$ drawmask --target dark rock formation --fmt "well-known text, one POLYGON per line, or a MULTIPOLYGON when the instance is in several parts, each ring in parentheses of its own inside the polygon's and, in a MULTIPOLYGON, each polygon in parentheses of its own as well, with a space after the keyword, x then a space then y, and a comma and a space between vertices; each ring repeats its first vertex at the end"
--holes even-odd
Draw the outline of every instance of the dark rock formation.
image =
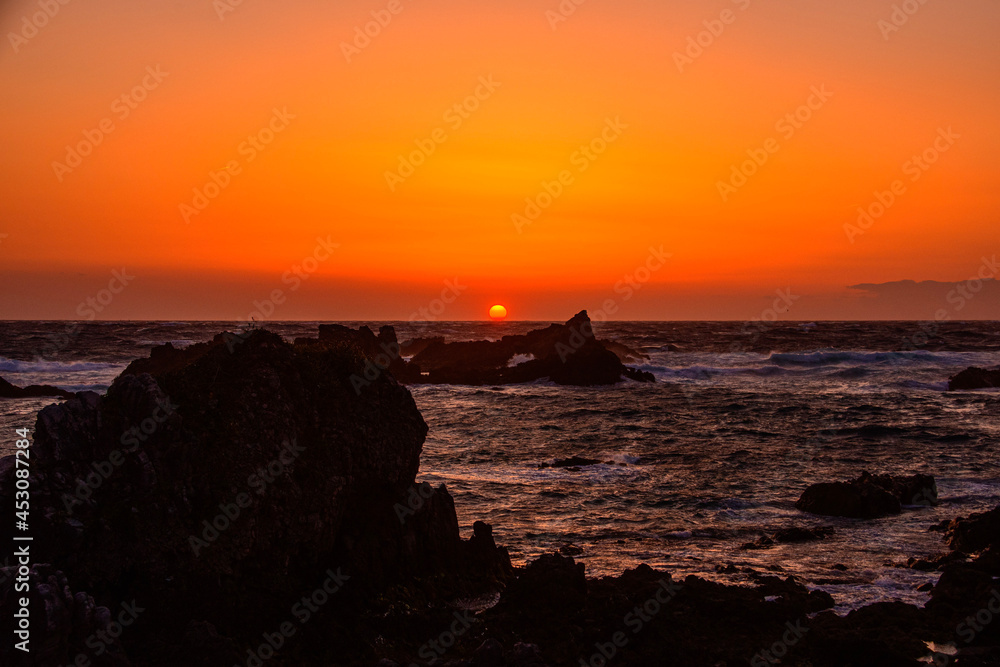
POLYGON ((318 339, 302 338, 296 340, 297 345, 337 345, 354 349, 367 360, 362 378, 367 379, 387 371, 404 384, 443 384, 496 385, 530 382, 547 377, 558 384, 584 386, 614 384, 626 378, 644 382, 655 382, 652 374, 623 366, 622 359, 642 361, 646 356, 623 345, 596 339, 587 312, 583 310, 565 324, 557 324, 521 335, 504 336, 500 341, 445 342, 443 337, 421 338, 399 344, 392 326, 382 326, 377 337, 366 325, 355 331, 339 324, 321 325, 318 339))
MULTIPOLYGON (((330 328, 320 337, 291 345, 265 330, 229 335, 179 351, 166 344, 130 366, 102 397, 88 391, 39 413, 32 452, 32 552, 53 564, 32 568, 33 665, 73 664, 82 651, 91 665, 144 666, 437 664, 467 667, 543 667, 547 665, 700 665, 774 664, 805 665, 912 665, 928 655, 927 641, 960 644, 962 664, 997 664, 1000 623, 993 622, 967 639, 960 625, 996 598, 997 510, 954 521, 947 528, 952 547, 980 551, 976 561, 941 560, 944 571, 924 609, 896 602, 871 605, 841 617, 829 611, 834 599, 795 580, 744 570, 753 586, 728 586, 694 577, 679 581, 644 564, 619 576, 587 580, 583 564, 559 554, 547 555, 514 572, 487 523, 475 522, 471 539, 461 540, 453 499, 444 487, 414 483, 426 427, 409 393, 378 360, 395 341, 395 335, 330 328), (87 640, 106 632, 130 603, 142 612, 98 654, 87 640), (285 622, 296 631, 266 657, 260 648, 285 622), (316 607, 306 623, 290 613, 306 595, 316 607)), ((886 507, 932 503, 937 494, 932 477, 863 476, 850 482, 846 500, 807 490, 800 504, 849 506, 862 515, 886 507)), ((0 650, 0 664, 20 665, 12 646, 15 572, 0 568, 0 622, 9 640, 0 650)), ((0 504, 8 517, 14 497, 14 466, 11 457, 0 461, 0 504)), ((825 529, 789 529, 774 534, 774 542, 821 537, 825 529)), ((10 521, 0 526, 0 539, 11 545, 10 521)))
POLYGON ((856 482, 870 482, 878 486, 894 496, 900 502, 902 507, 929 506, 938 504, 938 494, 934 476, 923 474, 895 477, 887 474, 873 475, 863 472, 856 482))
POLYGON ((22 388, 14 385, 0 377, 0 398, 18 398, 41 397, 56 397, 69 398, 74 396, 74 393, 48 385, 31 385, 22 388))
POLYGON ((973 553, 982 551, 990 547, 994 549, 1000 548, 1000 506, 987 512, 976 513, 966 517, 957 518, 951 521, 947 529, 946 537, 948 544, 952 549, 966 553, 973 553))
POLYGON ((759 650, 767 648, 788 630, 786 623, 806 620, 808 614, 832 606, 832 600, 824 593, 813 594, 796 581, 761 576, 757 588, 729 587, 692 577, 679 582, 669 574, 643 565, 612 578, 586 579, 582 564, 558 555, 545 555, 519 572, 519 578, 510 584, 495 607, 483 613, 483 620, 493 630, 494 638, 506 646, 517 640, 539 645, 547 665, 679 665, 747 664, 759 650), (779 598, 771 603, 764 600, 769 595, 779 598))
POLYGON ((861 476, 848 482, 820 483, 809 486, 796 503, 796 509, 815 514, 855 518, 871 519, 900 513, 903 506, 926 505, 938 502, 936 484, 931 475, 917 475, 906 477, 894 477, 887 475, 874 475, 864 472, 861 476))
POLYGON ((557 324, 521 335, 503 336, 500 341, 435 342, 428 345, 413 357, 412 362, 422 372, 417 382, 481 385, 531 382, 546 377, 559 384, 583 386, 613 384, 629 378, 641 381, 653 381, 653 375, 625 367, 614 351, 610 351, 604 343, 595 338, 590 319, 584 310, 563 324, 557 324), (525 358, 514 365, 518 356, 525 358))
MULTIPOLYGON (((755 586, 727 586, 691 576, 681 581, 643 564, 618 576, 587 580, 579 562, 549 554, 521 569, 496 606, 479 614, 484 633, 458 641, 455 659, 443 664, 470 667, 480 664, 517 665, 501 648, 527 642, 538 647, 545 665, 621 665, 627 667, 667 664, 682 667, 713 665, 809 665, 813 667, 874 666, 908 666, 926 663, 930 652, 926 643, 959 644, 964 663, 984 666, 999 657, 996 629, 988 628, 970 640, 959 623, 989 603, 988 577, 958 569, 946 575, 925 609, 897 602, 876 603, 841 617, 829 611, 835 600, 823 591, 811 591, 792 577, 782 578, 748 571, 755 586)), ((400 666, 420 659, 412 654, 395 656, 400 666)))
POLYGON ((901 510, 899 501, 889 493, 872 485, 859 485, 848 482, 814 484, 808 487, 796 503, 796 509, 815 514, 853 518, 876 518, 893 514, 899 514, 901 510))
MULTIPOLYGON (((511 573, 506 553, 495 546, 489 526, 477 523, 472 540, 461 540, 452 499, 445 488, 414 487, 426 426, 408 391, 386 372, 356 384, 366 371, 367 353, 329 329, 323 340, 293 346, 266 330, 226 335, 179 351, 168 345, 155 348, 148 359, 134 361, 102 397, 89 391, 40 411, 32 451, 32 549, 65 573, 74 589, 86 591, 108 607, 133 598, 149 610, 149 620, 124 636, 125 644, 171 647, 176 655, 218 643, 203 623, 209 620, 223 637, 240 637, 285 615, 296 593, 313 591, 329 572, 347 574, 340 604, 350 607, 394 586, 411 586, 409 595, 435 599, 496 589, 511 573)), ((12 509, 15 486, 10 456, 0 467, 0 504, 12 509)), ((334 634, 349 646, 354 631, 346 622, 334 634)), ((392 343, 384 330, 374 344, 392 343)), ((8 521, 0 532, 10 544, 8 521)))
POLYGON ((962 390, 969 390, 985 388, 995 388, 1000 387, 1000 369, 989 370, 976 367, 970 367, 954 376, 949 379, 949 391, 962 390))
MULTIPOLYGON (((366 326, 362 326, 356 331, 344 326, 335 324, 319 325, 318 342, 344 346, 353 345, 367 358, 376 362, 378 368, 389 371, 401 382, 408 375, 406 362, 402 358, 401 349, 393 327, 386 325, 381 327, 377 336, 366 326)), ((308 342, 309 339, 298 339, 297 343, 308 342)))

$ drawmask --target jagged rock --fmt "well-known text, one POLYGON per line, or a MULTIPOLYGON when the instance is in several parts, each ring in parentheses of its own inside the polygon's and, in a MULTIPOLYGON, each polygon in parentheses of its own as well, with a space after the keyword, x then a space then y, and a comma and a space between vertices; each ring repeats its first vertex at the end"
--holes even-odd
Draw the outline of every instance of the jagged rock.
POLYGON ((992 594, 996 592, 995 584, 991 575, 978 568, 968 564, 957 562, 945 566, 939 579, 931 593, 936 602, 945 603, 957 607, 962 607, 975 600, 986 599, 992 594))
POLYGON ((906 562, 906 567, 920 571, 928 572, 942 569, 946 565, 957 560, 965 558, 957 552, 950 552, 952 553, 942 554, 928 558, 921 558, 911 557, 906 562))
POLYGON ((544 555, 528 564, 519 574, 516 580, 510 583, 504 594, 504 599, 509 603, 537 613, 556 604, 564 604, 583 600, 587 591, 587 582, 584 564, 575 562, 573 558, 553 553, 544 555))
POLYGON ((1000 506, 986 512, 975 513, 967 517, 960 517, 951 521, 947 528, 946 537, 948 544, 952 549, 967 553, 979 552, 989 547, 1000 548, 1000 506))
POLYGON ((583 386, 613 384, 628 378, 646 382, 654 381, 651 374, 625 367, 614 352, 608 350, 604 343, 595 338, 590 319, 584 310, 563 324, 556 324, 521 335, 503 336, 500 341, 435 342, 428 345, 414 356, 412 361, 423 373, 416 382, 482 385, 531 382, 546 377, 559 384, 583 386), (519 356, 524 358, 518 363, 511 365, 519 356))
POLYGON ((809 486, 796 503, 796 508, 802 511, 820 515, 867 519, 899 514, 904 505, 924 505, 937 503, 937 491, 934 477, 927 475, 917 475, 906 477, 893 477, 889 475, 874 475, 864 472, 861 476, 848 482, 820 483, 809 486))
POLYGON ((56 397, 69 398, 74 396, 74 393, 48 385, 31 385, 24 387, 17 387, 1 377, 0 378, 0 398, 18 398, 41 397, 56 397))
MULTIPOLYGON (((129 596, 158 611, 162 622, 141 641, 145 650, 188 632, 191 642, 223 652, 226 640, 259 621, 259 609, 288 609, 288 595, 314 589, 330 570, 348 575, 346 598, 402 585, 422 586, 426 595, 444 596, 495 590, 512 571, 505 551, 496 547, 489 526, 477 523, 472 541, 461 540, 453 500, 444 487, 417 492, 414 481, 427 428, 409 392, 388 373, 365 377, 367 356, 355 346, 334 340, 291 345, 269 331, 257 330, 244 334, 225 334, 182 350, 162 345, 128 367, 103 396, 88 392, 42 410, 37 419, 32 456, 32 547, 66 573, 71 583, 103 602, 129 596), (211 621, 221 637, 203 627, 187 625, 203 618, 211 621)), ((0 504, 11 506, 16 485, 9 458, 0 468, 0 504)), ((0 531, 9 544, 9 521, 0 531)))
POLYGON ((962 390, 969 390, 985 388, 993 388, 1000 387, 1000 369, 995 369, 989 370, 976 367, 970 367, 954 376, 949 379, 949 391, 962 390))
POLYGON ((938 504, 938 493, 934 476, 923 474, 918 474, 907 476, 892 476, 887 474, 877 475, 871 475, 863 472, 858 481, 868 480, 890 493, 900 501, 902 507, 929 506, 938 504))
POLYGON ((521 335, 504 336, 500 341, 471 341, 446 343, 443 337, 419 338, 400 345, 392 326, 383 326, 377 336, 365 325, 356 330, 337 324, 321 325, 318 339, 302 338, 296 340, 297 345, 334 345, 356 349, 366 360, 366 372, 373 376, 387 370, 398 380, 405 383, 492 385, 531 382, 545 377, 558 384, 583 386, 613 384, 627 378, 644 382, 655 382, 652 374, 624 366, 618 357, 641 360, 646 357, 620 344, 596 340, 587 311, 582 311, 567 322, 521 335), (413 355, 409 362, 402 357, 413 355))

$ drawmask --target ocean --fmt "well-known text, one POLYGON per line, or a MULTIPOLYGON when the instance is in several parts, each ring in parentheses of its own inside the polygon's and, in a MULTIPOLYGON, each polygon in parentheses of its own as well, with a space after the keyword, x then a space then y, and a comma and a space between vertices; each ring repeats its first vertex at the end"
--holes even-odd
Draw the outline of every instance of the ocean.
MULTIPOLYGON (((997 322, 948 322, 936 323, 894 322, 595 322, 595 334, 646 353, 649 360, 633 365, 656 376, 656 384, 630 382, 595 388, 562 387, 546 382, 496 387, 424 385, 409 388, 429 426, 418 481, 445 483, 455 498, 461 529, 466 536, 477 519, 493 524, 496 539, 519 565, 545 552, 561 549, 586 564, 588 576, 616 575, 643 562, 681 577, 691 574, 726 583, 749 583, 743 567, 797 578, 834 596, 839 614, 884 599, 923 604, 929 595, 916 589, 939 576, 904 567, 907 559, 946 551, 940 533, 927 530, 934 523, 1000 505, 1000 392, 947 392, 948 377, 969 366, 995 367, 1000 361, 1000 326, 997 322), (899 516, 867 521, 811 516, 795 510, 794 503, 809 483, 850 479, 863 472, 935 475, 941 504, 907 509, 899 516), (790 526, 833 527, 833 535, 821 541, 747 550, 741 545, 790 526), (602 462, 571 468, 544 466, 576 455, 602 462)), ((17 385, 49 384, 75 391, 104 391, 132 359, 148 355, 151 346, 168 342, 182 347, 241 326, 231 322, 0 322, 0 376, 17 385)), ((548 325, 528 322, 343 322, 349 326, 393 324, 401 341, 434 334, 452 340, 495 339, 548 325)), ((33 426, 37 412, 56 398, 0 400, 0 454, 12 453, 16 428, 33 426)), ((319 322, 269 322, 264 326, 288 338, 315 336, 319 322)))

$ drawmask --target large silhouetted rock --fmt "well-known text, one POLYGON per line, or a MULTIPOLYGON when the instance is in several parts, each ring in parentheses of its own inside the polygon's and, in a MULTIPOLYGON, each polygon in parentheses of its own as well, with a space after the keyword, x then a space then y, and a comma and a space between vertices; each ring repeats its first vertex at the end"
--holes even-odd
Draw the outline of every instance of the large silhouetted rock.
MULTIPOLYGON (((417 582, 436 597, 497 587, 510 572, 510 562, 483 523, 469 542, 461 539, 453 501, 445 488, 413 485, 427 428, 408 390, 385 371, 358 383, 369 361, 364 350, 330 332, 319 342, 292 346, 273 333, 258 330, 242 334, 224 334, 181 351, 165 344, 129 366, 103 396, 88 391, 38 414, 31 460, 32 549, 66 574, 74 590, 84 590, 105 605, 133 599, 150 609, 151 625, 130 634, 176 629, 169 642, 207 643, 213 641, 196 623, 209 619, 223 636, 234 636, 272 612, 289 609, 289 596, 317 589, 329 572, 343 573, 347 589, 375 596, 377 591, 417 582)), ((11 509, 15 488, 13 457, 0 462, 0 503, 11 509)), ((10 521, 1 529, 9 545, 10 521)), ((390 340, 372 336, 376 345, 390 340)))
MULTIPOLYGON (((625 367, 616 353, 595 337, 590 319, 584 310, 563 324, 556 324, 524 334, 503 336, 500 341, 434 342, 425 346, 411 359, 421 372, 414 382, 481 385, 488 384, 522 383, 547 378, 559 384, 584 386, 614 384, 626 378, 649 382, 654 381, 651 374, 625 367)), ((616 343, 615 350, 625 350, 636 359, 639 355, 616 343)))
POLYGON ((419 338, 399 344, 392 326, 383 326, 377 336, 365 325, 356 330, 337 324, 321 325, 318 338, 298 338, 296 345, 339 345, 353 348, 366 359, 364 371, 354 382, 362 385, 369 379, 388 370, 400 382, 408 384, 464 384, 471 385, 524 383, 546 378, 558 384, 585 386, 613 384, 628 378, 644 382, 655 382, 652 374, 623 366, 623 361, 643 361, 649 358, 621 344, 596 339, 587 312, 583 310, 564 324, 556 324, 524 334, 503 336, 499 341, 472 341, 446 342, 443 337, 419 338))

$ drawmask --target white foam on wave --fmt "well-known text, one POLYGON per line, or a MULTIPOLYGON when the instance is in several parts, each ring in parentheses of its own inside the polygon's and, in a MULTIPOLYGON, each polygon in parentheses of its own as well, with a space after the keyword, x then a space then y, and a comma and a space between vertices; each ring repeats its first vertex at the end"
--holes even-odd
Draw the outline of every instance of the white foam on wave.
POLYGON ((536 357, 532 354, 516 354, 507 362, 507 367, 511 368, 523 363, 534 360, 536 357))

